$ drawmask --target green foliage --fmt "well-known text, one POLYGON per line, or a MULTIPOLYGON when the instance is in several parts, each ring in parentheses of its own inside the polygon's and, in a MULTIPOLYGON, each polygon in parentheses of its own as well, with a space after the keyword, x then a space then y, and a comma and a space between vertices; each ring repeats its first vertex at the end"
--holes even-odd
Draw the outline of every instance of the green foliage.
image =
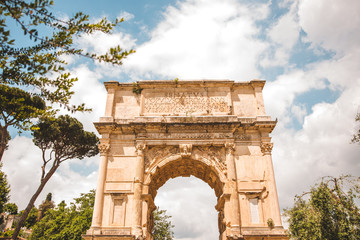
POLYGON ((32 207, 30 212, 27 217, 25 221, 24 226, 25 227, 28 229, 30 229, 36 224, 38 217, 38 209, 36 207, 32 207))
POLYGON ((140 87, 139 83, 135 82, 133 82, 133 88, 132 92, 138 95, 139 93, 140 95, 143 89, 140 87))
POLYGON ((65 202, 61 202, 56 209, 50 209, 44 218, 42 218, 34 227, 30 239, 42 240, 46 240, 50 239, 55 240, 61 240, 65 239, 70 240, 82 240, 81 235, 86 233, 86 230, 90 228, 92 218, 93 208, 95 196, 95 191, 93 190, 89 193, 85 194, 81 194, 81 197, 75 199, 75 203, 71 203, 69 207, 66 206, 65 202))
POLYGON ((45 201, 51 202, 52 200, 52 193, 48 193, 46 197, 45 201))
MULTIPOLYGON (((0 213, 3 213, 5 209, 5 204, 8 202, 9 198, 10 187, 7 181, 7 177, 5 173, 0 170, 0 213)), ((1 164, 0 167, 1 169, 1 164)))
POLYGON ((15 215, 18 214, 18 206, 14 203, 7 203, 6 205, 5 203, 4 211, 11 215, 15 215))
MULTIPOLYGON (((7 177, 5 173, 1 171, 1 169, 2 165, 0 163, 0 213, 3 213, 5 209, 5 206, 9 198, 10 187, 7 181, 7 177)), ((1 215, 0 218, 0 223, 1 225, 4 221, 4 216, 1 215)))
POLYGON ((97 22, 93 23, 89 20, 90 16, 80 12, 66 20, 59 19, 51 11, 54 4, 52 0, 1 0, 0 5, 0 109, 0 162, 9 140, 8 127, 12 126, 22 130, 27 130, 31 125, 32 118, 44 115, 53 117, 56 111, 52 109, 54 102, 70 111, 89 111, 82 102, 78 105, 70 105, 69 102, 73 94, 72 88, 77 79, 72 77, 65 68, 67 64, 63 57, 68 55, 83 57, 100 62, 105 62, 121 66, 123 59, 135 51, 125 51, 119 46, 110 49, 107 53, 100 55, 85 51, 77 47, 74 40, 83 36, 97 32, 111 34, 114 29, 123 19, 117 19, 112 22, 104 18, 97 22), (18 31, 23 32, 23 36, 16 39, 11 37, 15 35, 18 31), (35 96, 20 89, 30 90, 35 96), (49 104, 45 112, 45 100, 49 104))
POLYGON ((52 200, 52 193, 48 193, 45 200, 39 205, 39 209, 38 220, 40 220, 46 213, 49 209, 53 209, 55 206, 54 202, 52 200))
POLYGON ((1 113, 0 118, 4 123, 4 127, 5 126, 11 125, 19 129, 23 129, 28 125, 31 118, 37 117, 44 112, 46 107, 45 103, 39 96, 35 96, 25 91, 15 87, 10 87, 4 84, 0 84, 0 109, 1 113), (27 124, 22 124, 25 122, 27 124))
POLYGON ((91 34, 99 31, 110 34, 113 30, 123 19, 117 19, 111 22, 104 18, 97 22, 93 23, 89 21, 90 16, 81 12, 77 13, 67 20, 58 19, 52 12, 53 0, 1 0, 0 5, 0 83, 9 85, 26 86, 34 87, 40 92, 40 96, 52 103, 57 102, 64 105, 72 110, 84 110, 84 106, 68 106, 69 100, 72 94, 71 88, 77 79, 71 77, 69 73, 65 69, 66 63, 63 59, 63 55, 74 55, 118 65, 122 65, 122 59, 134 52, 133 50, 127 51, 122 50, 119 46, 112 48, 104 55, 99 55, 85 51, 76 47, 74 42, 75 39, 87 34, 91 34), (23 37, 18 39, 12 39, 12 31, 23 31, 23 37), (14 29, 15 26, 21 29, 14 29))
MULTIPOLYGON (((357 133, 353 135, 352 142, 352 143, 356 143, 360 144, 360 126, 357 133)), ((360 122, 360 113, 358 113, 355 119, 356 121, 360 122)))
POLYGON ((33 140, 34 144, 40 148, 42 152, 43 164, 41 168, 42 172, 39 187, 31 198, 20 219, 13 234, 12 239, 16 239, 22 226, 37 198, 50 178, 54 174, 61 163, 67 160, 76 158, 81 159, 85 157, 91 157, 99 153, 97 146, 99 140, 95 134, 83 130, 83 125, 78 120, 67 115, 56 118, 49 118, 41 119, 39 123, 35 125, 32 129, 33 140), (47 168, 48 163, 50 166, 47 168))
POLYGON ((10 136, 8 132, 8 127, 12 126, 20 130, 28 130, 31 125, 31 119, 39 116, 45 114, 45 103, 39 96, 35 96, 25 91, 15 87, 10 87, 4 84, 0 84, 0 162, 4 152, 7 148, 8 141, 10 140, 10 136))
POLYGON ((7 230, 9 231, 5 231, 0 233, 0 237, 11 237, 14 231, 15 230, 7 230))
POLYGON ((172 225, 170 220, 171 216, 166 215, 166 210, 161 210, 158 208, 155 209, 153 213, 154 226, 153 230, 153 234, 154 240, 171 240, 174 238, 174 234, 172 228, 174 228, 174 225, 172 225))
POLYGON ((272 218, 268 218, 270 219, 267 219, 267 224, 270 229, 273 229, 275 226, 275 224, 272 218))
POLYGON ((75 158, 82 159, 85 157, 90 157, 95 156, 98 152, 97 145, 99 141, 96 135, 93 133, 83 130, 83 125, 78 120, 67 115, 62 115, 57 118, 48 118, 42 119, 39 123, 34 126, 32 135, 34 144, 40 148, 44 153, 48 150, 50 150, 50 157, 44 160, 46 164, 53 159, 57 165, 66 160, 75 158))
POLYGON ((356 203, 360 198, 360 178, 355 178, 348 176, 341 176, 340 178, 324 177, 320 183, 311 188, 310 192, 305 193, 300 196, 296 196, 294 205, 292 208, 285 210, 285 214, 289 219, 289 232, 292 239, 301 240, 340 240, 344 239, 351 240, 359 239, 360 233, 360 210, 356 203))

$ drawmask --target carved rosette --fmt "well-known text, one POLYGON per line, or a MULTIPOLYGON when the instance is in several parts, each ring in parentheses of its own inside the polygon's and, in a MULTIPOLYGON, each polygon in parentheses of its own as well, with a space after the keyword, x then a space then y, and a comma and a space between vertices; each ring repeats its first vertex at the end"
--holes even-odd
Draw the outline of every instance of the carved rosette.
POLYGON ((182 157, 189 157, 191 156, 192 148, 192 144, 181 144, 179 145, 180 151, 180 153, 182 157))
POLYGON ((266 143, 261 143, 260 148, 261 146, 261 152, 265 155, 270 155, 273 147, 273 143, 269 142, 264 142, 266 143))
POLYGON ((139 156, 144 156, 144 151, 146 147, 146 145, 144 144, 138 144, 135 146, 136 150, 136 154, 139 156))
POLYGON ((233 155, 233 154, 235 150, 235 144, 233 143, 225 143, 226 154, 229 155, 233 155))
POLYGON ((110 148, 110 144, 104 143, 100 143, 98 146, 98 147, 100 154, 101 155, 105 155, 109 152, 110 148))

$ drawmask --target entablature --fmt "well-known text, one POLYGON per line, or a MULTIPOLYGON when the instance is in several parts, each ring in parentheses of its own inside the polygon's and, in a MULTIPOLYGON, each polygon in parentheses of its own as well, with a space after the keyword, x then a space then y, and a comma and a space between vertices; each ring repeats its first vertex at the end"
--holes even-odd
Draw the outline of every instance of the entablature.
POLYGON ((93 123, 100 134, 110 133, 129 134, 134 134, 140 137, 149 134, 157 134, 180 133, 189 134, 193 132, 196 133, 232 133, 239 131, 255 130, 270 133, 274 128, 278 120, 273 121, 267 116, 256 118, 237 118, 236 116, 204 117, 192 117, 189 119, 185 117, 175 117, 139 117, 135 119, 122 119, 115 121, 106 121, 93 123))

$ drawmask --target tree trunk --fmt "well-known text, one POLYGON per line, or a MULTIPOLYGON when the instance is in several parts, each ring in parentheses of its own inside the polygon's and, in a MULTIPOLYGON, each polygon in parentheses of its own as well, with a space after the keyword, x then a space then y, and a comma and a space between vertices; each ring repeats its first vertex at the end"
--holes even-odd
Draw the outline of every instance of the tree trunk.
POLYGON ((8 138, 7 128, 5 125, 4 127, 0 127, 0 132, 1 136, 0 143, 0 164, 2 161, 2 157, 7 145, 7 136, 8 138))
POLYGON ((25 222, 37 198, 41 192, 48 181, 55 172, 59 165, 54 165, 45 176, 42 180, 37 190, 30 200, 19 221, 17 224, 11 239, 16 240, 18 236, 21 228, 25 222))

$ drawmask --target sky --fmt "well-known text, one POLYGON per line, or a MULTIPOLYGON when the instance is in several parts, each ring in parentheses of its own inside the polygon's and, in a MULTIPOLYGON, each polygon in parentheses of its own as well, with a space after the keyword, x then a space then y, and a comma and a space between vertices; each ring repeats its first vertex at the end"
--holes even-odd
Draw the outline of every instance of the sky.
MULTIPOLYGON (((81 113, 75 114, 88 131, 96 131, 92 124, 104 114, 106 92, 103 81, 131 82, 150 79, 229 79, 237 81, 249 81, 253 79, 263 79, 268 80, 263 91, 266 113, 279 122, 271 135, 274 146, 272 154, 280 205, 281 209, 292 207, 294 196, 307 190, 324 176, 339 176, 345 174, 360 175, 360 146, 349 142, 359 126, 355 121, 356 113, 360 111, 360 0, 281 0, 277 1, 261 0, 168 0, 120 0, 97 1, 93 0, 57 0, 52 10, 57 16, 65 19, 78 11, 86 12, 95 20, 105 17, 112 19, 122 17, 126 20, 111 35, 99 34, 87 35, 75 41, 78 47, 103 54, 109 47, 120 45, 125 49, 135 49, 136 53, 128 57, 122 66, 115 67, 105 64, 93 63, 72 57, 65 59, 69 62, 68 69, 80 80, 73 86, 76 93, 72 100, 74 104, 84 102, 93 109, 92 113, 81 113)), ((155 203, 172 216, 176 239, 187 240, 218 239, 216 200, 214 192, 207 184, 195 177, 170 179, 158 192, 155 203)), ((11 200, 23 209, 39 183, 41 160, 40 150, 34 146, 28 134, 13 137, 3 159, 3 169, 11 186, 11 200)), ((64 163, 48 183, 36 203, 40 204, 48 192, 52 192, 54 200, 58 203, 62 200, 69 202, 74 198, 96 187, 99 156, 88 159, 68 161, 64 163)))

